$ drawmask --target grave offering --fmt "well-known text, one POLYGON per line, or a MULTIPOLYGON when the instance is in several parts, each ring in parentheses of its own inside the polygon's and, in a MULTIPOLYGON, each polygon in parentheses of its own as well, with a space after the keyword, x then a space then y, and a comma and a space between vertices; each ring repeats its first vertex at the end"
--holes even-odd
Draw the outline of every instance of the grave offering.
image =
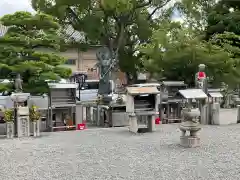
POLYGON ((200 119, 200 112, 199 108, 193 108, 192 103, 193 100, 199 101, 202 100, 207 99, 207 95, 200 89, 187 89, 185 90, 180 90, 179 93, 183 96, 186 101, 186 108, 184 108, 182 112, 183 120, 179 128, 181 128, 180 129, 182 133, 180 137, 180 145, 187 148, 196 147, 200 146, 200 139, 197 134, 201 129, 199 121, 200 119), (189 135, 187 135, 187 132, 189 132, 189 135))
POLYGON ((12 109, 8 109, 4 110, 4 119, 6 123, 6 134, 7 138, 13 138, 14 136, 14 110, 12 109))
POLYGON ((40 136, 40 117, 41 119, 40 113, 35 105, 32 105, 30 109, 29 108, 30 112, 30 118, 32 125, 32 132, 34 137, 40 136))

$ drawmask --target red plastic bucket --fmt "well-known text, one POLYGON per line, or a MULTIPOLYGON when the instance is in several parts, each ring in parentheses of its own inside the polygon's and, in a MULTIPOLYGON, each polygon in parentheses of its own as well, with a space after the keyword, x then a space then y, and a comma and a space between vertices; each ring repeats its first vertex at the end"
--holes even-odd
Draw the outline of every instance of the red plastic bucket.
POLYGON ((161 121, 159 117, 155 119, 155 124, 160 124, 160 120, 161 121))
POLYGON ((85 130, 86 128, 86 124, 84 123, 80 124, 77 125, 77 130, 85 130))

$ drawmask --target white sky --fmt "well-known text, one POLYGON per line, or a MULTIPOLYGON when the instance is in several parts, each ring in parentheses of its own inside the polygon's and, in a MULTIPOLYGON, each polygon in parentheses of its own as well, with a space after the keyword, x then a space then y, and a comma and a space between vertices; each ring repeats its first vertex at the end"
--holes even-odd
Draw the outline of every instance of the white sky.
POLYGON ((0 17, 7 14, 11 14, 17 11, 28 11, 32 12, 33 10, 31 6, 30 0, 0 0, 0 17))

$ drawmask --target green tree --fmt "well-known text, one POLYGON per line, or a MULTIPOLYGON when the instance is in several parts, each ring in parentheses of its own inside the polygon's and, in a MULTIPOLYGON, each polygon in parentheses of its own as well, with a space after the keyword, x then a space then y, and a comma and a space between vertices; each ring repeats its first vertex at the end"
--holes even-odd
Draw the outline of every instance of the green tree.
POLYGON ((215 44, 221 47, 227 52, 231 54, 231 57, 235 59, 236 64, 238 64, 240 56, 240 35, 238 35, 232 32, 225 32, 221 34, 219 34, 217 33, 211 37, 210 41, 214 44, 215 44))
POLYGON ((205 32, 206 39, 211 41, 225 49, 227 52, 231 53, 233 58, 235 58, 237 63, 239 56, 240 58, 240 2, 236 1, 228 0, 230 1, 222 0, 212 7, 212 11, 208 14, 207 23, 206 34, 205 32))
POLYGON ((177 2, 175 6, 176 8, 181 14, 183 18, 184 22, 184 24, 188 26, 191 30, 194 30, 194 32, 200 35, 205 35, 205 31, 208 23, 208 16, 209 14, 213 9, 217 2, 216 0, 182 0, 177 2))
POLYGON ((61 39, 57 33, 60 27, 54 18, 49 15, 40 13, 33 15, 28 12, 17 12, 11 15, 6 15, 1 18, 1 24, 8 27, 6 34, 0 38, 0 78, 10 78, 12 74, 20 73, 23 80, 23 87, 24 91, 32 93, 42 93, 47 92, 47 85, 45 81, 49 79, 54 80, 58 80, 61 78, 67 78, 71 74, 71 70, 66 68, 58 67, 65 62, 65 59, 57 54, 60 48, 61 39))
POLYGON ((195 73, 197 72, 199 64, 206 64, 207 70, 207 74, 214 85, 219 86, 221 82, 225 82, 227 84, 233 86, 240 81, 239 80, 240 75, 239 70, 239 66, 236 62, 236 59, 232 58, 232 54, 228 52, 224 49, 219 46, 212 43, 203 41, 196 36, 191 30, 182 28, 177 28, 171 24, 165 26, 161 29, 157 30, 152 37, 151 43, 140 47, 140 50, 144 55, 145 68, 150 72, 156 74, 158 78, 165 78, 169 80, 183 80, 190 85, 194 85, 195 73))
POLYGON ((212 37, 215 33, 221 34, 225 32, 232 32, 238 35, 240 35, 240 4, 238 1, 234 1, 228 0, 230 1, 222 0, 212 7, 211 13, 210 11, 207 17, 207 21, 206 38, 208 39, 212 37))
POLYGON ((139 60, 139 56, 135 56, 136 48, 137 44, 148 41, 151 36, 152 30, 158 25, 157 20, 154 20, 154 15, 161 10, 161 18, 168 18, 172 9, 170 8, 164 8, 167 4, 175 0, 96 0, 86 0, 82 1, 74 0, 55 0, 51 1, 45 0, 32 0, 32 4, 35 10, 38 10, 57 17, 63 25, 71 25, 77 32, 84 32, 84 41, 81 41, 80 45, 91 44, 97 44, 109 47, 113 51, 117 54, 118 64, 123 71, 133 75, 138 71, 141 66, 141 62, 139 60))

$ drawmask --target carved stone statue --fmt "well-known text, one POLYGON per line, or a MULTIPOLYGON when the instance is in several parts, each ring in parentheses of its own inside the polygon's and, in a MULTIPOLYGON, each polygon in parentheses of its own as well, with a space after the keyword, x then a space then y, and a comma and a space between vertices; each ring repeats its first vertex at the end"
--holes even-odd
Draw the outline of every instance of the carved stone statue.
POLYGON ((20 74, 17 74, 15 81, 14 79, 15 92, 22 92, 23 91, 22 86, 22 80, 20 74))
POLYGON ((100 75, 99 90, 99 94, 103 95, 104 94, 108 94, 110 91, 110 76, 111 72, 112 58, 112 54, 108 47, 101 47, 103 48, 99 48, 96 54, 96 55, 98 62, 98 67, 100 71, 100 75))
POLYGON ((195 76, 195 85, 196 87, 202 89, 206 94, 207 92, 207 78, 205 72, 205 67, 207 67, 203 64, 201 64, 197 67, 199 67, 199 69, 195 76))

